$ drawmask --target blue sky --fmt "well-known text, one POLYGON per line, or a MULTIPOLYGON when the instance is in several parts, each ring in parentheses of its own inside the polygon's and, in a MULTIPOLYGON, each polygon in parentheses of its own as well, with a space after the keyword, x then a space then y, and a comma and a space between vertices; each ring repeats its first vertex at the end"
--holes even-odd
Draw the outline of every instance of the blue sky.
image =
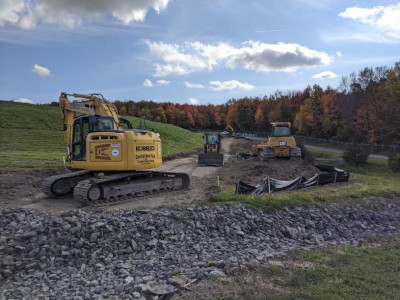
POLYGON ((108 100, 147 100, 199 104, 221 104, 232 98, 268 96, 278 91, 302 90, 308 85, 318 84, 324 87, 338 87, 340 78, 365 67, 392 66, 400 59, 400 1, 378 1, 276 0, 41 0, 0 0, 0 99, 46 103, 57 101, 61 91, 72 93, 102 93, 108 100))

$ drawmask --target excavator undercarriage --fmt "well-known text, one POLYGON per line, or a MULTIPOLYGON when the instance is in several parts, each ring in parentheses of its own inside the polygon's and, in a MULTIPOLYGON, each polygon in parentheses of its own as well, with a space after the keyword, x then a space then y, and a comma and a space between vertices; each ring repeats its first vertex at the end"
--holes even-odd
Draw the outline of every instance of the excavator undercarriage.
POLYGON ((160 172, 151 171, 115 172, 103 172, 99 173, 86 170, 82 170, 60 175, 51 176, 44 180, 42 184, 42 190, 48 196, 53 198, 74 197, 74 199, 86 205, 95 206, 99 206, 112 205, 131 201, 139 197, 144 197, 187 188, 190 184, 190 180, 188 175, 184 173, 160 172))

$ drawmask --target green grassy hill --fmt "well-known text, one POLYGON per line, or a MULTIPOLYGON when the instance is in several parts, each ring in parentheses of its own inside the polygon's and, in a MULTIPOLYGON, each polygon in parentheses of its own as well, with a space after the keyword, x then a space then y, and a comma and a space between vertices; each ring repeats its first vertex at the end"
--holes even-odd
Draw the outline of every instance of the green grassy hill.
MULTIPOLYGON (((63 158, 66 154, 66 146, 63 140, 62 124, 60 118, 61 116, 59 108, 46 105, 34 105, 4 101, 0 101, 0 154, 2 158, 0 161, 0 170, 47 169, 62 167, 63 162, 63 158)), ((156 122, 146 121, 147 129, 153 129, 160 134, 162 139, 163 153, 163 157, 182 152, 189 152, 201 147, 203 142, 200 135, 175 126, 156 122)), ((136 129, 140 121, 137 118, 127 117, 133 124, 136 129)))

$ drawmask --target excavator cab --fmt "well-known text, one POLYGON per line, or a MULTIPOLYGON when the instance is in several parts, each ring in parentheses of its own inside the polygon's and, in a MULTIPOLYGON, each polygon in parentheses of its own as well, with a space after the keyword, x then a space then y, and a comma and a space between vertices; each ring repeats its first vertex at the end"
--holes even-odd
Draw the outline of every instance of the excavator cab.
MULTIPOLYGON (((86 140, 89 133, 96 132, 106 132, 113 131, 115 127, 115 123, 113 118, 109 116, 91 115, 82 115, 74 120, 73 129, 72 157, 72 160, 79 160, 81 161, 86 159, 86 140)), ((131 129, 132 126, 129 122, 131 129)))

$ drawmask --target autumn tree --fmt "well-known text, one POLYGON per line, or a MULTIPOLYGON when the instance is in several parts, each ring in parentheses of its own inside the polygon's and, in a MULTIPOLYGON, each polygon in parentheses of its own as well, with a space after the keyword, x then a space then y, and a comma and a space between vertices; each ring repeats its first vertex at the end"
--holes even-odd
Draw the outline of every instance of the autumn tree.
POLYGON ((158 122, 167 123, 167 118, 164 110, 162 106, 158 106, 153 114, 153 120, 158 122))
POLYGON ((321 98, 323 113, 321 120, 322 130, 322 136, 328 139, 336 135, 337 128, 339 123, 336 103, 337 95, 336 91, 328 87, 324 92, 321 98))
POLYGON ((172 124, 174 125, 176 124, 176 120, 175 109, 173 105, 171 104, 170 104, 165 112, 168 124, 172 124))
POLYGON ((251 130, 254 124, 254 114, 252 108, 251 100, 249 98, 245 98, 240 100, 235 104, 236 110, 236 115, 235 113, 237 128, 243 130, 251 130))
POLYGON ((126 107, 124 106, 122 106, 119 110, 119 114, 122 115, 126 115, 127 111, 126 107))
POLYGON ((152 116, 149 109, 144 107, 139 111, 137 116, 141 118, 143 118, 143 117, 148 120, 152 120, 152 116))
POLYGON ((255 117, 255 122, 258 131, 267 131, 269 127, 269 122, 270 122, 268 117, 270 112, 271 112, 272 107, 272 103, 269 99, 265 98, 259 103, 259 104, 256 110, 255 117))
POLYGON ((133 101, 128 101, 125 106, 127 110, 126 114, 130 116, 136 116, 137 112, 136 105, 133 101))

